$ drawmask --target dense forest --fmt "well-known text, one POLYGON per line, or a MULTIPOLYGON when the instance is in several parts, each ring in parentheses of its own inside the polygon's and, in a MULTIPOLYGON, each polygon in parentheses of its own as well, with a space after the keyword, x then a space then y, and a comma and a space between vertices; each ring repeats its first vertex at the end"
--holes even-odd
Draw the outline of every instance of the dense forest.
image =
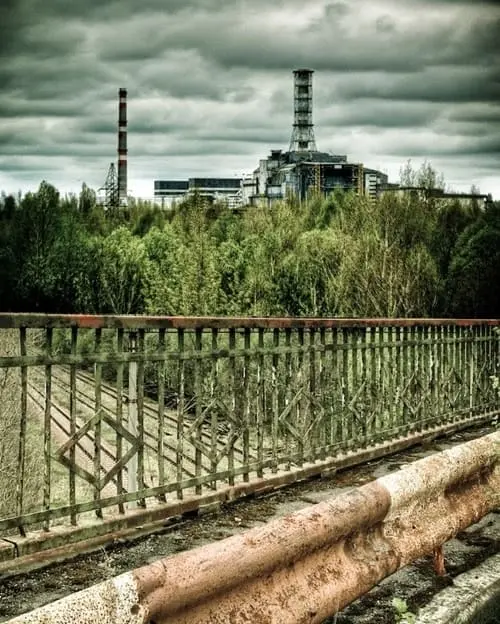
MULTIPOLYGON (((127 212, 107 213, 96 202, 95 193, 83 184, 81 195, 61 197, 54 187, 43 181, 37 192, 17 197, 3 194, 0 200, 0 307, 2 311, 193 315, 421 316, 500 317, 500 203, 483 206, 473 200, 467 203, 419 198, 410 194, 400 197, 388 194, 376 201, 341 192, 300 202, 291 199, 269 208, 252 207, 236 213, 217 205, 207 206, 203 198, 195 195, 168 211, 133 200, 127 212)), ((435 173, 429 167, 412 175, 421 176, 435 184, 435 173)))

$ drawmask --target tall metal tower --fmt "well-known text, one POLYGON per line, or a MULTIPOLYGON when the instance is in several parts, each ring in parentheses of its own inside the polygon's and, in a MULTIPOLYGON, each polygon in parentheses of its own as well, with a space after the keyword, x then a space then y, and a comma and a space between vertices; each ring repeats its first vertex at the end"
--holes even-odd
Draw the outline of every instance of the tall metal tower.
POLYGON ((115 164, 111 162, 104 184, 97 192, 104 191, 104 206, 106 210, 115 210, 119 207, 118 196, 118 179, 116 173, 115 164))
POLYGON ((312 151, 317 151, 312 120, 313 95, 312 88, 312 78, 313 70, 307 69, 298 69, 293 71, 294 77, 294 122, 289 151, 307 152, 312 151))
POLYGON ((123 88, 119 88, 119 108, 118 131, 118 202, 120 207, 126 207, 128 202, 127 197, 127 111, 127 90, 123 88))

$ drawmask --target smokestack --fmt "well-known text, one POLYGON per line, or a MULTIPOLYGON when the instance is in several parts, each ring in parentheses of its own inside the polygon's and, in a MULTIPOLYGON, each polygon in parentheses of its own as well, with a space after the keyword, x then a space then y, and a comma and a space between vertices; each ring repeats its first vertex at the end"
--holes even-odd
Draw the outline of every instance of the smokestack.
POLYGON ((119 110, 118 133, 118 200, 119 206, 127 206, 127 90, 122 87, 119 91, 119 110))
POLYGON ((314 134, 312 119, 312 108, 313 104, 312 99, 312 78, 313 70, 307 69, 298 69, 293 71, 294 77, 294 121, 289 150, 301 152, 317 151, 314 134))

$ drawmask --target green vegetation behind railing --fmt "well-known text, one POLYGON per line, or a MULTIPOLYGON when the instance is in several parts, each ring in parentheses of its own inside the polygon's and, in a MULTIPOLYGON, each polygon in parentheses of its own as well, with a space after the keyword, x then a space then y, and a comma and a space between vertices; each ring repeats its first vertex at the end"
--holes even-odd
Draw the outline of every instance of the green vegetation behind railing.
MULTIPOLYGON (((37 192, 18 198, 0 196, 0 309, 4 311, 40 311, 58 313, 133 314, 343 316, 434 316, 497 317, 500 313, 500 290, 491 286, 500 281, 500 203, 480 205, 478 201, 440 200, 411 193, 402 196, 386 195, 376 200, 339 191, 324 197, 312 195, 301 203, 291 198, 269 206, 251 206, 236 212, 216 204, 208 207, 205 199, 195 194, 171 211, 132 201, 129 209, 106 214, 85 186, 80 197, 61 197, 54 187, 43 181, 37 192)), ((422 171, 419 187, 436 183, 431 168, 422 171)))

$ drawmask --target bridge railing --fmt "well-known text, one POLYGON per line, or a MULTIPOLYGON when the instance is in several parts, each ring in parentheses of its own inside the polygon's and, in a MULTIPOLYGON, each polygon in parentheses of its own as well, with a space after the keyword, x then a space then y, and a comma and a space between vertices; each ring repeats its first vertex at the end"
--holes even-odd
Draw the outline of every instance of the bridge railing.
POLYGON ((494 381, 499 368, 499 320, 383 319, 214 318, 0 314, 0 410, 9 414, 0 455, 0 479, 7 479, 11 490, 0 507, 0 537, 69 521, 75 527, 90 516, 105 519, 111 514, 123 515, 128 507, 151 508, 171 501, 209 495, 260 479, 335 466, 338 459, 382 449, 393 441, 416 439, 424 433, 445 430, 500 414, 499 400, 494 381))

